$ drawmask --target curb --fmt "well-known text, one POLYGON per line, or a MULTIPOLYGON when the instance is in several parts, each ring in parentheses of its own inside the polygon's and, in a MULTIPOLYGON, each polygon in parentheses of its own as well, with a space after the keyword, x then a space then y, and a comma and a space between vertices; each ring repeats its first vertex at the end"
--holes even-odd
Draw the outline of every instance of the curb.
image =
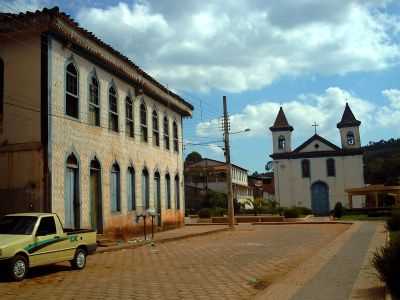
POLYGON ((174 237, 150 240, 142 241, 138 243, 134 244, 129 244, 129 243, 117 246, 107 247, 98 248, 93 254, 94 255, 109 252, 120 251, 118 250, 133 249, 138 248, 144 246, 153 242, 158 243, 165 243, 184 239, 189 238, 208 235, 221 232, 230 230, 230 228, 221 228, 205 232, 188 234, 174 237))
MULTIPOLYGON (((185 224, 185 226, 214 226, 218 225, 229 226, 229 223, 192 223, 190 224, 185 224)), ((238 223, 235 223, 235 225, 238 225, 238 223)))
POLYGON ((339 222, 333 221, 326 221, 310 222, 306 222, 302 221, 300 222, 256 222, 251 224, 254 225, 312 225, 331 224, 341 224, 350 225, 354 224, 353 222, 349 222, 337 221, 339 222))

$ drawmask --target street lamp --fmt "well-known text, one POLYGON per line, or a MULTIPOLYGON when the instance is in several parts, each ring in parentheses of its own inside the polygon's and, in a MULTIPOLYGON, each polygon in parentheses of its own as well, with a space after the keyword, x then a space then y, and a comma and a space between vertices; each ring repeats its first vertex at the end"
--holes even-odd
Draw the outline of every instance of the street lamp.
POLYGON ((251 129, 250 128, 246 128, 246 129, 235 132, 231 132, 229 133, 230 135, 235 134, 243 133, 251 131, 251 129))

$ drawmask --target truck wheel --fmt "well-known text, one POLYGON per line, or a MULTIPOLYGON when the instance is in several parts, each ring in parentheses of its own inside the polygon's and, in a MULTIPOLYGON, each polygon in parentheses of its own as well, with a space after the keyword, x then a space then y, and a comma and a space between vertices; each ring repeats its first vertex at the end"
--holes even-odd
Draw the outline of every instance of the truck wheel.
POLYGON ((10 263, 8 271, 10 279, 14 281, 22 281, 25 277, 27 273, 29 268, 27 259, 24 256, 20 255, 16 255, 12 260, 10 263))
POLYGON ((74 258, 71 262, 71 265, 73 269, 80 270, 85 268, 86 264, 86 258, 87 254, 85 250, 81 248, 78 248, 76 251, 74 258))

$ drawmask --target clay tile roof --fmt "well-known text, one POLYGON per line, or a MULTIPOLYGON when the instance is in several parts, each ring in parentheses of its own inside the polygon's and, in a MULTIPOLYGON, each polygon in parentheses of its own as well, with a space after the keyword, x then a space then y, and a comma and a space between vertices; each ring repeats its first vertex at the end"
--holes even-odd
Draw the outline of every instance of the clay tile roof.
POLYGON ((293 131, 293 127, 288 123, 287 119, 283 110, 281 106, 278 113, 278 114, 274 123, 270 128, 271 131, 293 131))
POLYGON ((337 125, 337 128, 349 127, 356 126, 360 126, 361 122, 356 119, 348 104, 347 102, 341 120, 337 125))

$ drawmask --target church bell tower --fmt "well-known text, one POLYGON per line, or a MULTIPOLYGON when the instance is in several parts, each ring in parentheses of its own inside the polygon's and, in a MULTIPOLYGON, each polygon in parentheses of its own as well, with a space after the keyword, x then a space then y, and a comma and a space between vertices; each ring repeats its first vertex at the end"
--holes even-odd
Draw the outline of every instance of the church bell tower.
POLYGON ((356 119, 347 102, 343 113, 341 121, 336 125, 340 132, 342 148, 345 149, 356 149, 361 147, 360 135, 359 131, 359 127, 361 123, 360 121, 356 119))
POLYGON ((275 121, 273 125, 269 128, 272 133, 273 143, 273 152, 274 154, 278 153, 282 153, 291 152, 291 134, 294 129, 288 122, 281 106, 275 121))

